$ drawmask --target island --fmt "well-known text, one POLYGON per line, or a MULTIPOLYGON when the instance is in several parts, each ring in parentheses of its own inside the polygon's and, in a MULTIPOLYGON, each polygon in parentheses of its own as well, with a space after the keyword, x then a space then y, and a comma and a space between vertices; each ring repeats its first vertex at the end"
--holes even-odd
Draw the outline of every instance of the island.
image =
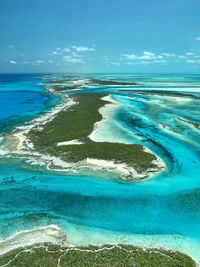
MULTIPOLYGON (((101 169, 118 175, 120 180, 127 181, 136 181, 148 178, 162 171, 166 168, 165 163, 159 158, 148 150, 143 146, 138 144, 127 144, 107 141, 101 142, 94 141, 91 135, 95 135, 95 128, 98 127, 98 123, 104 120, 100 110, 107 105, 117 105, 110 95, 104 94, 97 92, 89 92, 84 89, 78 92, 72 88, 69 95, 65 93, 70 89, 68 85, 63 85, 66 80, 50 81, 47 86, 49 93, 60 94, 62 97, 62 103, 56 112, 52 111, 45 117, 32 122, 27 126, 23 127, 23 130, 17 130, 8 138, 12 140, 13 145, 18 137, 20 145, 17 145, 17 152, 15 147, 12 153, 16 153, 20 152, 20 156, 30 157, 36 159, 39 163, 44 162, 50 169, 59 170, 64 170, 79 171, 89 169, 101 169), (62 92, 57 92, 57 84, 62 84, 62 92)), ((120 84, 136 84, 133 82, 118 82, 93 79, 89 83, 106 84, 120 84)), ((77 83, 88 83, 88 80, 77 80, 77 83)))

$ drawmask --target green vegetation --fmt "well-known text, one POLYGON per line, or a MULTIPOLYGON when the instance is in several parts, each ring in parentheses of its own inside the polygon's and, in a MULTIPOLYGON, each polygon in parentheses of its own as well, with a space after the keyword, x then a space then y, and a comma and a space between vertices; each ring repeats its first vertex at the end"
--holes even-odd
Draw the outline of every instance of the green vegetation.
POLYGON ((127 86, 136 85, 138 84, 134 82, 118 81, 107 80, 93 79, 89 79, 85 80, 85 83, 81 84, 78 83, 78 79, 76 77, 75 82, 77 79, 77 84, 73 84, 72 81, 74 81, 74 79, 70 79, 70 77, 66 77, 66 79, 52 81, 47 83, 49 85, 56 91, 62 91, 69 90, 82 89, 87 88, 86 85, 90 84, 108 86, 127 86))
POLYGON ((57 245, 44 244, 35 246, 17 249, 7 253, 0 257, 0 267, 5 265, 9 267, 134 267, 132 266, 141 267, 196 267, 195 262, 188 256, 178 252, 154 249, 144 250, 138 247, 121 245, 117 246, 112 246, 108 245, 100 247, 91 246, 87 247, 79 247, 75 248, 63 247, 57 245))
POLYGON ((81 94, 77 95, 73 95, 77 102, 78 103, 65 110, 60 112, 50 121, 45 124, 42 129, 34 128, 29 132, 28 137, 32 142, 36 150, 42 153, 54 156, 58 156, 63 160, 67 162, 78 162, 87 158, 91 158, 107 160, 113 160, 118 163, 125 163, 129 166, 134 167, 138 172, 142 172, 150 168, 155 168, 156 166, 152 162, 155 158, 155 156, 144 151, 142 146, 138 145, 101 142, 93 142, 87 137, 93 130, 95 122, 100 121, 102 118, 98 110, 102 106, 107 102, 101 99, 105 95, 101 94, 81 94), (67 141, 77 139, 83 142, 83 144, 77 145, 67 145, 57 146, 58 143, 67 141))
POLYGON ((92 131, 94 127, 94 123, 101 120, 103 118, 98 111, 98 109, 108 102, 100 99, 106 95, 102 94, 73 94, 72 96, 75 100, 76 104, 65 110, 58 113, 54 118, 54 119, 47 123, 43 127, 43 131, 38 130, 34 129, 30 132, 29 136, 36 145, 48 147, 59 142, 66 141, 74 139, 82 139, 88 136, 92 131))
MULTIPOLYGON (((117 81, 109 80, 93 79, 86 79, 85 82, 85 84, 89 84, 104 85, 137 85, 137 83, 136 82, 128 81, 117 81)), ((64 79, 51 81, 52 82, 47 82, 47 84, 53 84, 51 85, 58 84, 64 84, 68 83, 70 84, 73 80, 73 82, 76 81, 78 82, 81 77, 77 78, 71 77, 71 79, 70 76, 64 79)))
POLYGON ((91 80, 90 78, 90 83, 99 85, 112 86, 112 85, 115 86, 120 86, 133 85, 137 85, 137 83, 135 82, 118 81, 108 80, 92 79, 91 80))
POLYGON ((52 85, 54 86, 50 86, 56 91, 66 91, 78 89, 84 89, 85 87, 78 85, 52 85))

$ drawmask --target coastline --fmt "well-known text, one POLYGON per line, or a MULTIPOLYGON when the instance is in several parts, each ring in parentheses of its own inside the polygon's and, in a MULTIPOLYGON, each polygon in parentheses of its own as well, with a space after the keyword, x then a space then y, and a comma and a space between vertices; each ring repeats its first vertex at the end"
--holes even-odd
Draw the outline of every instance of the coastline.
POLYGON ((21 248, 32 245, 46 243, 57 244, 61 244, 66 240, 66 236, 61 229, 61 228, 56 225, 48 225, 50 226, 46 226, 30 229, 31 230, 26 230, 20 231, 3 240, 0 240, 0 255, 2 255, 8 252, 18 248, 21 248))
POLYGON ((92 235, 91 230, 81 226, 79 231, 76 227, 65 234, 59 226, 55 225, 50 225, 48 226, 35 228, 18 232, 4 240, 0 240, 0 258, 10 252, 17 251, 17 253, 21 250, 28 251, 34 248, 43 248, 46 246, 59 246, 61 250, 69 250, 92 251, 97 252, 100 250, 111 249, 116 247, 120 248, 124 246, 128 248, 134 249, 148 253, 155 252, 159 254, 178 253, 189 256, 195 263, 195 266, 200 266, 200 257, 198 252, 199 244, 189 238, 188 239, 177 235, 149 235, 145 236, 141 235, 132 235, 130 234, 125 238, 123 234, 109 232, 105 230, 92 229, 93 233, 92 235))
MULTIPOLYGON (((69 162, 63 161, 59 156, 46 155, 36 150, 35 149, 33 143, 26 137, 32 129, 42 130, 43 126, 54 119, 56 115, 68 109, 77 104, 77 102, 73 96, 64 96, 61 105, 54 107, 52 111, 45 114, 40 117, 33 120, 27 125, 22 127, 18 127, 8 138, 15 140, 15 143, 17 143, 16 147, 12 147, 8 154, 9 155, 18 156, 28 158, 28 162, 34 165, 46 165, 49 170, 66 172, 75 173, 80 172, 84 169, 91 169, 91 171, 101 170, 105 170, 114 174, 117 174, 124 181, 138 181, 151 178, 152 176, 157 175, 161 172, 166 171, 166 165, 160 158, 156 157, 152 162, 155 166, 155 167, 147 169, 141 173, 140 173, 134 168, 124 163, 117 163, 112 160, 107 160, 88 157, 81 161, 77 162, 69 162), (16 142, 17 138, 19 142, 16 142)), ((101 115, 102 119, 94 124, 92 132, 88 136, 89 139, 96 142, 100 144, 102 142, 95 138, 95 134, 98 129, 101 125, 105 123, 106 119, 102 110, 107 110, 112 109, 120 105, 119 102, 114 100, 110 95, 106 95, 100 99, 110 103, 104 105, 100 107, 98 111, 101 115)), ((58 142, 56 146, 79 145, 84 144, 81 140, 75 139, 73 140, 58 142)), ((154 154, 149 150, 143 147, 143 151, 150 154, 154 154)), ((9 144, 7 148, 9 151, 9 144)))
MULTIPOLYGON (((139 246, 146 248, 150 247, 161 248, 166 248, 171 249, 175 251, 178 250, 187 253, 191 256, 197 261, 199 262, 199 256, 198 252, 200 247, 198 241, 191 239, 184 234, 184 231, 182 231, 183 237, 175 234, 158 235, 160 234, 152 235, 136 235, 131 238, 125 233, 119 237, 118 233, 114 233, 117 237, 112 239, 108 232, 104 231, 104 240, 99 237, 99 244, 104 244, 108 243, 107 240, 111 241, 117 245, 121 240, 125 243, 130 244, 128 243, 136 244, 139 246)), ((72 239, 72 238, 81 240, 84 234, 77 230, 75 234, 71 230, 67 233, 68 229, 64 227, 63 229, 65 229, 67 234, 67 238, 72 239)), ((21 139, 22 142, 18 142, 16 146, 18 150, 23 150, 23 143, 26 141, 23 141, 23 136, 20 131, 16 134, 15 139, 21 139)), ((52 157, 47 155, 43 163, 45 166, 47 161, 50 165, 50 169, 55 168, 56 163, 52 163, 52 157)), ((38 156, 35 151, 35 158, 32 158, 32 164, 42 164, 42 160, 39 159, 39 154, 38 156), (38 157, 38 161, 34 160, 38 157)), ((79 145, 78 142, 80 142, 78 139, 74 139, 63 144, 60 145, 79 145)), ((89 236, 89 233, 85 233, 85 236, 91 244, 92 237, 93 239, 96 234, 89 236)), ((184 201, 185 206, 179 206, 189 211, 191 211, 187 205, 187 201, 184 201)), ((108 168, 107 162, 101 162, 101 164, 108 168)), ((92 161, 97 159, 89 158, 90 165, 92 165, 92 161)), ((106 123, 103 117, 99 123, 106 123)), ((145 147, 142 148, 148 152, 151 151, 145 147)), ((94 162, 93 166, 97 166, 99 162, 94 162)), ((58 165, 67 164, 62 162, 58 162, 58 165)), ((26 157, 31 161, 27 151, 26 157)), ((63 169, 63 171, 68 170, 66 165, 63 169)), ((167 187, 168 187, 170 182, 166 181, 167 187)), ((111 104, 106 104, 101 108, 106 108, 105 106, 111 104)), ((74 243, 74 247, 78 245, 78 243, 74 243)), ((62 170, 58 168, 57 171, 62 171, 62 170)), ((100 125, 98 123, 96 130, 100 125)), ((20 157, 20 151, 17 156, 20 157)), ((23 155, 25 158, 25 154, 21 154, 23 158, 23 155)), ((179 184, 185 181, 181 180, 179 184)), ((159 186, 162 186, 162 180, 159 186)), ((23 241, 21 246, 24 247, 23 241)), ((37 126, 40 127, 40 122, 37 126)), ((159 158, 157 163, 159 165, 159 158)), ((114 164, 111 161, 110 164, 114 164)), ((154 176, 155 178, 155 174, 151 174, 154 176)), ((98 239, 96 237, 95 241, 98 239)), ((29 146, 32 144, 28 144, 29 146)), ((55 159, 55 161, 59 159, 55 159)), ((188 202, 190 202, 189 198, 188 202)))

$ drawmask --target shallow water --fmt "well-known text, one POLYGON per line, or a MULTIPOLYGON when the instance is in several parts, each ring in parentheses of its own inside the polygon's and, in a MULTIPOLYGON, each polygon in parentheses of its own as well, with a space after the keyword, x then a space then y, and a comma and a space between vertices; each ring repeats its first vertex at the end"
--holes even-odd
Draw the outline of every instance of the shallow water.
MULTIPOLYGON (((195 95, 200 97, 200 88, 195 83, 200 81, 200 77, 196 75, 109 75, 103 74, 95 77, 137 81, 143 84, 133 87, 118 87, 100 87, 91 89, 87 91, 106 92, 122 104, 112 110, 112 116, 105 111, 106 120, 98 130, 98 137, 108 141, 108 131, 115 141, 121 142, 143 144, 165 161, 167 169, 164 173, 145 181, 137 183, 126 183, 108 180, 92 176, 71 176, 48 171, 43 167, 32 166, 20 159, 4 158, 0 159, 0 239, 6 238, 17 231, 52 224, 56 224, 62 227, 66 232, 70 242, 84 244, 90 240, 94 242, 113 242, 130 243, 144 245, 153 244, 148 240, 154 240, 153 246, 165 246, 182 250, 188 253, 200 261, 200 234, 200 129, 194 126, 200 125, 200 101, 198 97, 164 96, 157 94, 145 95, 139 94, 136 90, 158 88, 163 90, 180 91, 195 92, 195 95), (161 88, 160 82, 165 83, 161 88)), ((1 132, 9 131, 49 109, 57 103, 58 99, 54 96, 46 95, 43 87, 35 85, 41 81, 42 77, 31 75, 27 77, 11 77, 8 82, 1 82, 0 93, 6 104, 4 109, 0 110, 1 122, 1 132), (13 124, 12 116, 16 117, 13 124)))

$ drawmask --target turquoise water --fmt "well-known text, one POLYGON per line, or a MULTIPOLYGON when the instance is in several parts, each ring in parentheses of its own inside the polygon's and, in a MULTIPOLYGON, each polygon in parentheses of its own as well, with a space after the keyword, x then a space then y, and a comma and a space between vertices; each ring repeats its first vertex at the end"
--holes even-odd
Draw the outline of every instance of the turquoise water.
MULTIPOLYGON (((178 236, 191 240, 191 249, 193 240, 200 250, 200 129, 194 126, 200 125, 200 76, 194 75, 109 75, 103 74, 96 77, 120 80, 131 80, 138 81, 141 85, 134 87, 118 87, 102 87, 87 89, 98 92, 108 92, 115 99, 121 103, 110 120, 106 120, 105 124, 117 125, 111 133, 115 138, 117 131, 121 131, 121 141, 126 140, 130 143, 142 144, 149 148, 166 162, 167 169, 164 173, 145 181, 137 183, 124 183, 96 177, 84 176, 70 176, 46 170, 45 167, 31 166, 21 159, 6 158, 0 158, 0 238, 4 239, 18 231, 51 224, 57 224, 70 235, 70 224, 82 227, 87 227, 88 238, 103 230, 112 232, 112 236, 122 234, 124 239, 131 235, 146 236, 150 235, 154 237, 162 235, 171 242, 171 238, 178 236), (179 97, 161 96, 157 94, 144 95, 137 93, 137 89, 147 90, 157 88, 164 90, 193 92, 191 97, 179 97)), ((5 104, 4 108, 0 105, 1 132, 10 131, 14 128, 48 110, 58 102, 57 97, 45 94, 44 87, 35 85, 42 81, 42 76, 24 76, 7 78, 7 82, 2 82, 0 88, 0 94, 5 104)), ((200 255, 190 252, 200 260, 200 255)), ((102 126, 102 135, 106 135, 102 126)), ((81 229, 77 233, 81 234, 81 229)))
POLYGON ((51 95, 47 95, 45 89, 41 86, 37 85, 43 81, 41 75, 17 74, 5 74, 0 76, 0 133, 10 130, 12 130, 17 126, 23 125, 25 122, 30 120, 49 110, 53 106, 59 102, 59 98, 51 95))

